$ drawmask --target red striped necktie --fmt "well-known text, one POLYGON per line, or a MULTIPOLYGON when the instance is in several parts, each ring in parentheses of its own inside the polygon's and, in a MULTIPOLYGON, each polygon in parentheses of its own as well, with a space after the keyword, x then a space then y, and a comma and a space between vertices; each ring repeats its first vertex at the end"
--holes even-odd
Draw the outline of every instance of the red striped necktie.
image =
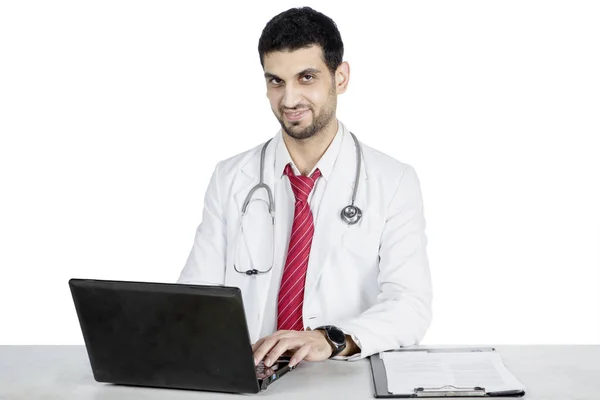
POLYGON ((302 309, 304 295, 305 281, 314 230, 313 216, 308 203, 308 198, 316 180, 321 174, 317 168, 310 177, 300 175, 296 176, 293 171, 290 163, 285 166, 284 172, 289 178, 295 198, 295 209, 287 257, 279 290, 278 309, 278 330, 303 330, 302 309))

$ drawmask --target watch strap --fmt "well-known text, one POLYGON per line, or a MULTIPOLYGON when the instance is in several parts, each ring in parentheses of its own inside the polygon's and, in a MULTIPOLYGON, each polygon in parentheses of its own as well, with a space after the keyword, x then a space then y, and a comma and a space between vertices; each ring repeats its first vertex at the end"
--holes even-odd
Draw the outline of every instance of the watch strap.
POLYGON ((315 328, 315 330, 321 330, 325 332, 325 337, 332 348, 332 353, 329 358, 334 357, 343 351, 347 347, 347 343, 344 332, 340 329, 335 326, 331 325, 326 325, 315 328), (334 335, 343 338, 343 342, 334 340, 332 336, 334 335))

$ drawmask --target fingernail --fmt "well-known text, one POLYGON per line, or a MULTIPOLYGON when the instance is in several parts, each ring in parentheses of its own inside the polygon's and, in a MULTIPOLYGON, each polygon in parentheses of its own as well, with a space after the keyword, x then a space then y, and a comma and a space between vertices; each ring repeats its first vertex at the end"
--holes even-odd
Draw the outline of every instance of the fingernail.
POLYGON ((267 358, 264 362, 264 365, 268 367, 272 366, 271 365, 271 361, 268 359, 267 358))
POLYGON ((293 367, 297 364, 297 360, 294 358, 292 358, 289 363, 290 368, 291 367, 293 367))
POLYGON ((255 367, 256 366, 258 365, 258 361, 257 358, 254 358, 255 367))

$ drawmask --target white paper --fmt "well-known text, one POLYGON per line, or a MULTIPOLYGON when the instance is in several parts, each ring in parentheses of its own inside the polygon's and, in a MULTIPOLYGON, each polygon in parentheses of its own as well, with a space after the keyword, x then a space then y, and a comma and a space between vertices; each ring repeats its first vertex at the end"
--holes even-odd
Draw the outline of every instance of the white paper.
POLYGON ((380 353, 386 372, 389 392, 396 394, 413 394, 415 388, 438 388, 448 385, 459 387, 482 387, 487 392, 514 390, 525 390, 525 387, 505 368, 499 353, 494 351, 472 352, 429 352, 424 351, 401 351, 380 353))

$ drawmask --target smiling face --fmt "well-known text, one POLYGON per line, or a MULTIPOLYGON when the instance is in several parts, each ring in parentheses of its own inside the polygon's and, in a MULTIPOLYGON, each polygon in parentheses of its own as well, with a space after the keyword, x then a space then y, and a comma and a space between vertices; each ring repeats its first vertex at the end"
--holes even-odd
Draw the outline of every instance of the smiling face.
POLYGON ((293 138, 299 140, 310 138, 321 131, 331 123, 335 121, 335 115, 337 104, 337 94, 344 92, 347 84, 347 77, 343 76, 348 63, 343 63, 335 73, 341 84, 336 84, 329 70, 323 60, 322 50, 319 45, 313 46, 292 51, 277 51, 266 54, 264 58, 264 65, 267 93, 273 113, 286 133, 293 138))

